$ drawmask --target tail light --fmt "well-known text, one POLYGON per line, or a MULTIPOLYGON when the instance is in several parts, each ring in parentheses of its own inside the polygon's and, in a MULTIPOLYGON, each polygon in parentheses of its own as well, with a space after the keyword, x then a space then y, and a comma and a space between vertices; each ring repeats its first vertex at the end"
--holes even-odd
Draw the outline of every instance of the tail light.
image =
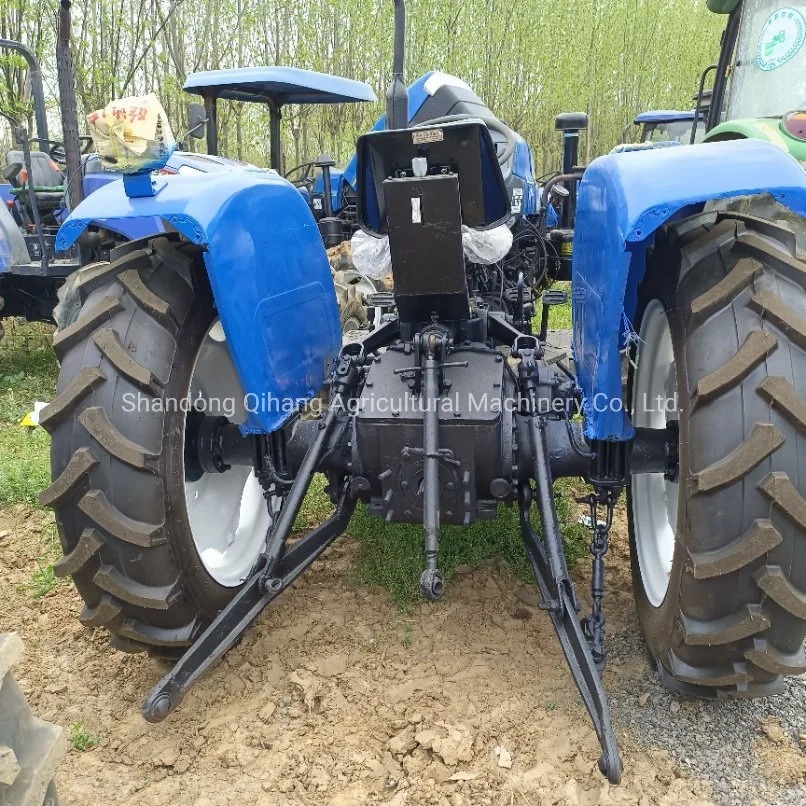
POLYGON ((160 175, 173 175, 178 173, 178 171, 174 169, 167 166, 162 167, 155 172, 160 175))
POLYGON ((797 111, 788 114, 783 120, 781 125, 785 132, 794 138, 806 141, 806 111, 797 111))

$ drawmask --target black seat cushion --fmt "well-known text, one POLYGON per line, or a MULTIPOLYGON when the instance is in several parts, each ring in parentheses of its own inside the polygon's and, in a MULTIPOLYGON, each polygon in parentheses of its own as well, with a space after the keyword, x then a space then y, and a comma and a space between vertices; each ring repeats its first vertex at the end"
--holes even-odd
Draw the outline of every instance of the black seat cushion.
MULTIPOLYGON (((64 177, 55 162, 45 152, 32 151, 30 155, 31 159, 32 177, 34 187, 51 189, 64 187, 64 177)), ((20 163, 24 164, 23 151, 15 150, 7 153, 7 164, 20 163)))

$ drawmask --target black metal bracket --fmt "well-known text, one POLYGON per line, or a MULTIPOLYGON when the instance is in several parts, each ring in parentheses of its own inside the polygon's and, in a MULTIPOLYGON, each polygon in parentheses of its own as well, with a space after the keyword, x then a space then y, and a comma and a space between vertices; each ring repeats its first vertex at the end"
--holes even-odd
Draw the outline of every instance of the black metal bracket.
POLYGON ((268 604, 296 580, 299 575, 311 565, 346 528, 357 501, 350 491, 349 480, 339 485, 334 515, 286 551, 286 543, 297 515, 334 430, 343 417, 348 399, 354 394, 360 380, 365 354, 362 345, 348 344, 343 347, 333 373, 330 404, 307 451, 294 481, 284 498, 283 504, 266 537, 265 548, 242 588, 187 651, 172 670, 153 689, 143 704, 143 717, 150 722, 161 722, 178 706, 194 683, 235 644, 268 604))
POLYGON ((519 376, 521 393, 526 402, 532 453, 532 474, 536 487, 537 502, 542 524, 542 541, 535 531, 530 520, 530 511, 534 495, 529 481, 522 482, 519 488, 520 522, 523 539, 542 597, 542 607, 548 611, 575 682, 590 715, 603 752, 599 760, 599 768, 612 784, 620 783, 623 766, 610 718, 609 707, 601 678, 577 614, 579 610, 573 584, 568 571, 555 504, 544 418, 537 415, 536 399, 537 365, 535 359, 535 345, 522 338, 513 351, 520 356, 519 376))
POLYGON ((350 493, 349 486, 345 485, 340 494, 335 512, 330 518, 295 544, 272 569, 265 554, 243 587, 188 650, 168 674, 164 676, 152 690, 144 702, 142 712, 145 719, 153 723, 162 721, 179 706, 190 689, 204 673, 216 663, 241 637, 267 606, 294 582, 346 529, 356 505, 356 500, 350 493))

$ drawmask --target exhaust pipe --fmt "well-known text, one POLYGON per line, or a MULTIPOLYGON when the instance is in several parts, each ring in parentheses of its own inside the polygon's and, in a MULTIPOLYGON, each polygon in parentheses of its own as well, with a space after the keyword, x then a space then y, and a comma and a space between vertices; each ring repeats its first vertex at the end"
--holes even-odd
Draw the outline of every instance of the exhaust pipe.
POLYGON ((43 141, 49 141, 49 135, 41 66, 33 52, 23 44, 12 40, 0 39, 0 49, 6 49, 16 51, 22 55, 28 66, 28 72, 30 79, 32 96, 34 101, 34 110, 36 123, 37 137, 43 141))
POLYGON ((407 128, 409 123, 408 100, 408 91, 404 81, 405 43, 405 0, 395 0, 395 21, 394 44, 393 76, 387 92, 387 129, 402 129, 407 128))

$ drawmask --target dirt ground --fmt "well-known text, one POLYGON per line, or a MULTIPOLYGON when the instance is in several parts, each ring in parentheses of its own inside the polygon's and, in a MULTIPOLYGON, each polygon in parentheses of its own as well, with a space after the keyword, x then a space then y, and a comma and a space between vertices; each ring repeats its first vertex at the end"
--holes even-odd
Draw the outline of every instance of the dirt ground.
MULTIPOLYGON (((622 786, 610 787, 595 768, 599 747, 547 616, 537 608, 536 592, 496 564, 460 570, 441 603, 421 605, 401 616, 384 591, 370 592, 354 581, 355 544, 346 537, 261 619, 241 643, 196 687, 179 710, 161 725, 151 726, 140 717, 141 699, 168 668, 163 661, 113 652, 103 631, 87 631, 77 623, 81 600, 72 585, 60 584, 39 600, 25 587, 36 570, 46 514, 19 508, 0 513, 0 626, 21 634, 27 653, 15 671, 36 712, 66 727, 81 721, 99 745, 69 752, 56 774, 62 802, 68 806, 110 804, 220 806, 227 804, 268 804, 491 806, 630 804, 668 806, 710 803, 710 784, 688 778, 664 753, 618 731, 626 769, 622 786)), ((616 526, 607 607, 609 630, 623 630, 633 619, 623 523, 616 526)), ((645 668, 646 658, 638 655, 605 672, 608 689, 645 668)))

